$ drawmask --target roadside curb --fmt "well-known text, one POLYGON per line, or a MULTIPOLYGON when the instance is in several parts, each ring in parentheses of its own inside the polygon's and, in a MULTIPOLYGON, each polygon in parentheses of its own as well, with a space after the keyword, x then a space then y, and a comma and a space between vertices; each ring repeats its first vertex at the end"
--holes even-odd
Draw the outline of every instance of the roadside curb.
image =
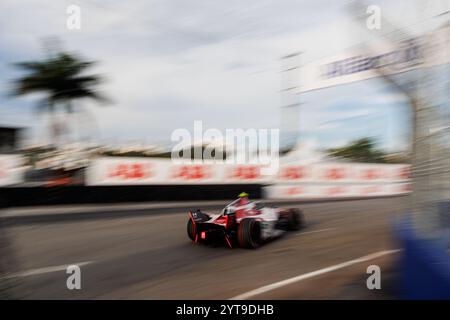
MULTIPOLYGON (((95 205, 66 205, 24 208, 9 208, 0 210, 0 220, 8 223, 19 224, 61 222, 72 220, 101 219, 121 218, 128 217, 148 215, 173 213, 200 208, 207 210, 220 209, 232 200, 226 200, 177 202, 154 203, 152 202, 138 203, 95 205)), ((296 205, 347 201, 352 201, 399 197, 403 197, 407 195, 389 195, 391 196, 367 197, 355 197, 295 200, 291 199, 269 200, 265 199, 256 201, 270 204, 296 205)))

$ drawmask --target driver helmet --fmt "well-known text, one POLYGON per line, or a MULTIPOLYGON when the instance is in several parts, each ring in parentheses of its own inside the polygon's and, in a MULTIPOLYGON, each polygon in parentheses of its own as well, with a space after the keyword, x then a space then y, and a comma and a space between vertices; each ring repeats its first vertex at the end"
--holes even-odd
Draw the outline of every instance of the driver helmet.
POLYGON ((239 194, 239 205, 245 205, 249 203, 248 194, 244 192, 243 192, 239 194))

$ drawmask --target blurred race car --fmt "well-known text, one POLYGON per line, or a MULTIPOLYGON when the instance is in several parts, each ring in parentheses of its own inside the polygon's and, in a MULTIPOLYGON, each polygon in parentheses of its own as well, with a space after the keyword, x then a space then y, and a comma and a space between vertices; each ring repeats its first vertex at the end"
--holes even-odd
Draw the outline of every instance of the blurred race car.
POLYGON ((301 211, 295 208, 287 209, 266 206, 262 203, 249 202, 247 193, 241 193, 239 198, 227 205, 220 214, 213 215, 209 215, 197 209, 189 212, 189 219, 187 223, 187 229, 188 237, 196 243, 217 243, 224 242, 231 248, 238 245, 245 248, 256 248, 266 241, 278 237, 287 231, 298 230, 303 226, 303 215, 301 211))

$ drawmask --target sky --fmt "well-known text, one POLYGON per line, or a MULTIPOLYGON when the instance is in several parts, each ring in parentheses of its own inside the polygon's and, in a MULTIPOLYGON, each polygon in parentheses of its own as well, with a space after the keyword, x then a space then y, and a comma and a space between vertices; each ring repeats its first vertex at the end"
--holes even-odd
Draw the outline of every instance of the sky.
MULTIPOLYGON (((103 106, 87 100, 76 102, 76 107, 84 112, 72 117, 69 123, 72 134, 80 139, 88 137, 94 141, 116 144, 136 143, 169 145, 171 132, 179 127, 193 130, 194 120, 202 120, 205 128, 280 128, 281 57, 292 52, 302 52, 301 64, 340 52, 353 45, 369 39, 360 36, 346 9, 346 1, 323 0, 307 1, 254 0, 240 1, 231 0, 225 1, 196 0, 110 1, 85 0, 61 1, 2 0, 0 4, 0 124, 27 127, 26 144, 47 142, 46 115, 38 115, 34 109, 40 96, 11 97, 11 82, 22 74, 13 64, 19 61, 34 60, 44 58, 43 39, 57 36, 62 49, 76 53, 89 60, 99 61, 91 72, 101 74, 105 80, 100 91, 111 99, 112 104, 103 106), (68 5, 78 5, 81 10, 81 30, 68 30, 66 26, 68 5)), ((406 150, 409 139, 408 106, 405 97, 391 89, 378 78, 301 94, 299 98, 301 103, 296 138, 317 148, 338 147, 358 138, 374 136, 386 151, 406 150)), ((448 9, 448 1, 399 0, 394 2, 381 0, 369 2, 380 6, 382 13, 398 26, 410 28, 413 33, 430 26, 429 18, 448 9)))

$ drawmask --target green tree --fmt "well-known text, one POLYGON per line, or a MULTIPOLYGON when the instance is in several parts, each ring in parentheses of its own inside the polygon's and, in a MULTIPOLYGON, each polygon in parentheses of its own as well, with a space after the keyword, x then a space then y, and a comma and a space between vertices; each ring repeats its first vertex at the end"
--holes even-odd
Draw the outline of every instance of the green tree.
POLYGON ((373 138, 363 138, 350 143, 346 146, 327 150, 328 155, 334 157, 348 159, 352 161, 359 162, 363 162, 382 163, 386 162, 384 157, 385 155, 384 153, 376 148, 376 144, 373 138))
POLYGON ((35 93, 44 93, 47 97, 37 105, 39 111, 45 111, 52 115, 51 132, 52 139, 58 140, 60 133, 60 129, 58 124, 54 118, 55 110, 61 110, 66 113, 72 113, 74 110, 73 101, 77 99, 89 98, 101 102, 105 102, 108 100, 97 93, 96 88, 101 81, 101 77, 97 75, 87 75, 86 71, 95 63, 91 61, 85 61, 72 54, 61 52, 40 61, 17 62, 16 66, 26 72, 23 76, 15 81, 13 95, 20 96, 35 93))

